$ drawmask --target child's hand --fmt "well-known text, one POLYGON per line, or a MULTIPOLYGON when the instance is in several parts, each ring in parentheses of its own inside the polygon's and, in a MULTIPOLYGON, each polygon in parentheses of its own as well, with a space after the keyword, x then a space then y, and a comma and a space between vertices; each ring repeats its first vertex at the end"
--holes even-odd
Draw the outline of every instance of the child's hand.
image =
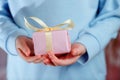
POLYGON ((32 39, 24 36, 19 36, 16 40, 16 48, 20 56, 26 61, 30 63, 31 62, 36 63, 40 63, 42 60, 41 56, 35 56, 34 53, 33 43, 32 39))
POLYGON ((65 66, 70 65, 76 62, 86 51, 86 49, 82 44, 78 43, 75 43, 72 45, 71 52, 69 53, 58 55, 53 54, 55 53, 49 52, 48 51, 48 56, 44 56, 44 61, 43 59, 44 64, 48 65, 57 66, 65 66))

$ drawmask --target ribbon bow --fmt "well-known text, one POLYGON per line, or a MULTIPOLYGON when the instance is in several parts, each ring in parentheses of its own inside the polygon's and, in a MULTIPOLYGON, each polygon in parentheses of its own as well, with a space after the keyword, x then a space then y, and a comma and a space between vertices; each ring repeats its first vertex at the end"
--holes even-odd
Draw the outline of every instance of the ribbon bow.
POLYGON ((25 23, 26 27, 33 30, 38 32, 41 31, 45 31, 46 32, 56 30, 69 30, 73 28, 74 26, 74 24, 72 20, 70 19, 69 19, 62 23, 55 26, 50 26, 52 27, 47 26, 42 20, 36 17, 28 17, 40 24, 43 28, 41 29, 42 28, 38 28, 32 25, 28 22, 26 18, 24 18, 25 23), (61 27, 63 26, 65 26, 63 25, 68 25, 64 28, 61 27))

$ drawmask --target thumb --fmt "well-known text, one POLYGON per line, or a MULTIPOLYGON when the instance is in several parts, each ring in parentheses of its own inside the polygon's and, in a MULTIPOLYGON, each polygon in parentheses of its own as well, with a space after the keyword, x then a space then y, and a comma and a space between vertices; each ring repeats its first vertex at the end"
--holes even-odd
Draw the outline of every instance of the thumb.
POLYGON ((26 56, 29 56, 30 54, 30 50, 27 44, 26 43, 22 43, 20 47, 20 48, 26 56))
POLYGON ((79 43, 75 43, 72 45, 71 54, 74 56, 78 56, 84 54, 86 51, 86 49, 84 45, 79 43))
POLYGON ((81 54, 81 50, 80 52, 79 48, 75 48, 71 50, 71 54, 74 56, 77 56, 81 54))

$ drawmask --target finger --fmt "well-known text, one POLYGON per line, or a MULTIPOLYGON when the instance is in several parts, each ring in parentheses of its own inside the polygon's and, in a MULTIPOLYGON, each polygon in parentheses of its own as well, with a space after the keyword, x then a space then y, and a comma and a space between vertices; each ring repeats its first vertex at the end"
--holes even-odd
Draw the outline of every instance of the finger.
MULTIPOLYGON (((74 57, 70 58, 72 57, 70 57, 63 59, 60 60, 58 65, 61 66, 65 66, 70 65, 75 63, 79 57, 80 56, 76 56, 74 57)), ((57 60, 56 63, 58 63, 57 60)))
POLYGON ((53 52, 48 52, 49 57, 52 62, 55 66, 59 66, 59 64, 60 60, 57 58, 53 52))
POLYGON ((20 56, 25 60, 25 58, 26 56, 20 48, 17 49, 17 50, 20 56))
POLYGON ((40 63, 44 60, 43 59, 42 57, 34 61, 34 63, 40 63))
POLYGON ((38 56, 31 56, 26 58, 27 62, 34 62, 36 60, 40 59, 42 57, 38 56))
POLYGON ((61 64, 63 66, 74 64, 79 58, 81 56, 74 56, 74 57, 66 59, 65 58, 61 64))
POLYGON ((47 58, 48 59, 44 59, 43 62, 45 65, 55 66, 51 60, 47 58))
POLYGON ((50 64, 50 60, 46 59, 45 60, 44 58, 43 63, 46 65, 50 64))
POLYGON ((19 54, 24 60, 28 62, 28 63, 33 62, 36 60, 42 58, 39 56, 26 56, 21 49, 18 49, 18 50, 20 54, 19 54))
POLYGON ((22 43, 20 47, 20 49, 24 52, 26 56, 29 56, 30 54, 30 50, 27 44, 26 43, 22 43))
POLYGON ((33 62, 35 63, 40 63, 44 60, 40 59, 38 59, 33 62))
MULTIPOLYGON (((59 59, 52 53, 48 53, 52 62, 57 66, 63 66, 70 65, 76 62, 77 60, 80 56, 70 57, 63 59, 59 59)), ((69 55, 70 55, 70 54, 69 53, 69 55)))
POLYGON ((44 54, 46 55, 43 55, 43 62, 46 66, 47 65, 55 66, 51 60, 50 59, 48 54, 44 54))

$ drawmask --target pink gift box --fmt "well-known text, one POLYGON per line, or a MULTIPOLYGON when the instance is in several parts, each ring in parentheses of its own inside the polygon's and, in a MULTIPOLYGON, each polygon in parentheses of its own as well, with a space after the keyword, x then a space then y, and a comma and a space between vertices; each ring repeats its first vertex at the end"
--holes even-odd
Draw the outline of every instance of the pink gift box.
MULTIPOLYGON (((51 34, 52 38, 52 51, 56 54, 58 54, 69 53, 71 49, 71 45, 70 40, 68 35, 67 30, 57 30, 55 31, 51 31, 52 36, 51 34)), ((38 55, 46 54, 47 53, 46 48, 46 37, 45 32, 34 32, 33 35, 33 40, 34 46, 35 54, 38 55)))

